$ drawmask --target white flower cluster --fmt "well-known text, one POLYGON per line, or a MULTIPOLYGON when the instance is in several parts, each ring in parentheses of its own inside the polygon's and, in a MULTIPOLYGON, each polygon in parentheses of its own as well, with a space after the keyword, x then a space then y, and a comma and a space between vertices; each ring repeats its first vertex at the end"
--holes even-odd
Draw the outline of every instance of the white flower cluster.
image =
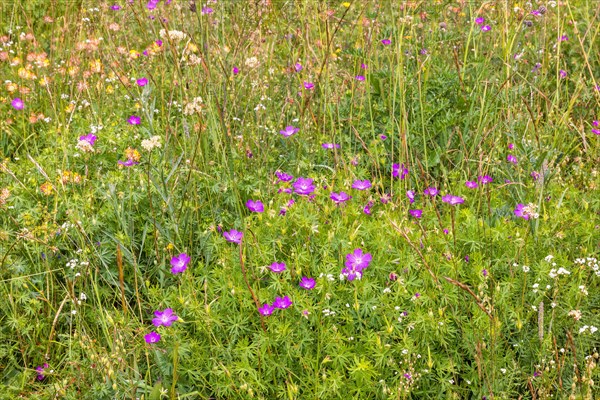
POLYGON ((331 309, 325 309, 321 312, 325 315, 323 316, 332 316, 336 314, 336 312, 334 311, 329 310, 331 309))
POLYGON ((197 97, 192 100, 192 101, 187 103, 185 106, 183 113, 185 115, 192 115, 195 113, 201 113, 203 105, 203 100, 201 97, 197 97))
POLYGON ((167 32, 164 28, 159 31, 159 36, 163 39, 167 37, 171 40, 175 42, 178 42, 186 39, 187 35, 183 32, 176 30, 171 30, 167 32))
POLYGON ((551 278, 555 278, 560 275, 569 275, 572 273, 561 266, 558 270, 556 269, 551 269, 550 273, 549 271, 549 275, 551 278))
POLYGON ((334 278, 333 274, 325 274, 321 273, 319 276, 319 278, 323 278, 324 276, 327 280, 331 281, 335 281, 335 276, 334 278))
POLYGON ((583 327, 579 329, 579 333, 581 334, 586 332, 589 329, 590 334, 594 334, 598 329, 597 327, 593 326, 584 325, 583 327))
POLYGON ((594 271, 597 276, 600 276, 600 265, 597 259, 592 257, 588 257, 584 258, 578 258, 573 262, 582 266, 586 266, 590 268, 594 271))
POLYGON ((154 136, 153 136, 149 139, 142 140, 141 145, 144 149, 150 152, 151 151, 155 148, 159 148, 161 147, 160 136, 156 135, 154 136))

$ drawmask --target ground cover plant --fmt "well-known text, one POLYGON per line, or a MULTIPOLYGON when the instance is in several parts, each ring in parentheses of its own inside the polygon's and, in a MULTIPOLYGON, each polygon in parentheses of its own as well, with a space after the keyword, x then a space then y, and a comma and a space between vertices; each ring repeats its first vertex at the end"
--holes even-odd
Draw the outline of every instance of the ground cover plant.
POLYGON ((5 399, 463 399, 593 399, 599 397, 600 217, 600 7, 596 1, 363 1, 333 2, 268 0, 244 1, 123 0, 115 1, 0 1, 0 394, 5 399))

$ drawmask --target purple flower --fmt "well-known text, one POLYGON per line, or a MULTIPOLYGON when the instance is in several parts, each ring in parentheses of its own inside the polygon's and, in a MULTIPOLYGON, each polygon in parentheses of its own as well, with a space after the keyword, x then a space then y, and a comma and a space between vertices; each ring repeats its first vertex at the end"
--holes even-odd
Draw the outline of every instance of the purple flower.
POLYGON ((404 164, 393 164, 392 169, 392 175, 395 179, 396 178, 400 177, 401 180, 405 179, 405 178, 409 171, 408 170, 405 166, 404 164))
POLYGON ((97 139, 97 136, 91 133, 90 134, 81 136, 80 136, 78 141, 87 143, 90 147, 93 147, 97 139))
POLYGON ((294 68, 296 72, 300 72, 303 68, 303 67, 300 63, 296 63, 294 66, 294 68))
POLYGON ((424 195, 430 196, 433 197, 437 195, 438 193, 438 189, 434 187, 428 187, 428 188, 424 190, 424 195))
POLYGON ((354 252, 346 255, 346 259, 345 266, 359 272, 368 267, 372 259, 372 257, 370 253, 363 254, 363 250, 359 248, 354 250, 354 252))
POLYGON ((155 9, 158 4, 160 0, 149 0, 147 4, 147 8, 150 10, 151 10, 155 9))
POLYGON ((409 210, 409 212, 414 218, 419 219, 423 216, 422 215, 423 211, 420 209, 415 209, 413 210, 409 210))
POLYGON ((387 139, 387 136, 382 134, 381 136, 380 134, 380 138, 383 142, 384 141, 387 139))
POLYGON ((485 176, 479 176, 478 179, 481 184, 487 184, 492 182, 493 180, 493 178, 488 175, 483 175, 485 176))
POLYGON ((256 212, 260 213, 264 212, 264 207, 263 203, 259 200, 248 200, 245 205, 252 212, 256 212))
POLYGON ((540 176, 539 172, 535 171, 532 171, 530 175, 534 181, 537 181, 538 180, 540 176))
POLYGON ((414 296, 416 298, 418 298, 422 295, 418 292, 416 292, 414 296))
POLYGON ((286 264, 284 263, 273 262, 269 267, 271 270, 272 271, 276 273, 281 273, 286 270, 286 264))
POLYGON ((598 129, 591 129, 591 132, 597 135, 600 135, 600 130, 598 129))
POLYGON ((358 190, 366 190, 370 188, 371 188, 372 184, 371 183, 369 180, 355 180, 352 185, 352 188, 358 190))
POLYGON ((128 123, 131 125, 138 125, 141 123, 141 119, 139 116, 131 115, 128 119, 128 123))
POLYGON ((44 372, 45 374, 45 369, 46 369, 50 366, 46 363, 45 362, 42 366, 38 366, 34 369, 37 371, 37 375, 36 379, 40 381, 44 379, 45 377, 44 372))
POLYGON ((356 77, 355 75, 355 79, 358 81, 365 81, 365 76, 361 75, 357 75, 356 77))
POLYGON ((280 171, 276 171, 275 173, 276 177, 277 175, 278 181, 287 182, 291 181, 293 178, 293 176, 286 173, 280 171))
POLYGON ((243 236, 243 232, 242 232, 232 229, 232 230, 224 232, 223 237, 228 241, 232 243, 241 244, 241 243, 243 236))
POLYGON ((167 308, 163 311, 157 310, 154 313, 155 317, 152 320, 153 325, 157 327, 161 326, 171 327, 172 323, 178 320, 178 316, 174 314, 172 308, 167 308))
POLYGON ((201 11, 202 14, 204 15, 213 13, 213 9, 209 7, 203 7, 201 11))
POLYGON ((117 4, 115 4, 110 7, 112 11, 113 10, 116 11, 121 9, 121 7, 117 4))
POLYGON ((233 74, 236 75, 240 72, 239 71, 238 67, 234 66, 232 70, 233 74))
POLYGON ((300 281, 299 286, 304 289, 309 290, 313 289, 315 286, 316 282, 314 278, 311 278, 303 276, 300 281))
POLYGON ((446 195, 442 197, 442 201, 447 203, 451 205, 455 205, 464 203, 464 199, 462 197, 456 196, 449 194, 446 195))
POLYGON ((412 376, 408 373, 404 373, 404 375, 403 375, 407 380, 411 380, 412 378, 412 376))
POLYGON ((259 313, 264 316, 268 316, 272 314, 275 308, 267 303, 266 302, 263 306, 258 309, 259 313))
POLYGON ((481 27, 481 31, 486 32, 491 30, 491 27, 489 25, 485 25, 481 27))
POLYGON ((146 342, 151 344, 160 341, 161 337, 158 333, 153 331, 148 334, 144 336, 146 342))
POLYGON ((567 77, 567 73, 566 71, 561 69, 560 71, 559 69, 559 75, 561 78, 565 78, 567 77))
POLYGON ((129 159, 126 161, 118 160, 118 164, 124 166, 124 167, 128 167, 139 164, 139 163, 131 159, 129 159))
POLYGON ((314 84, 311 82, 304 81, 303 84, 304 88, 308 90, 310 90, 314 88, 314 84))
POLYGON ((161 40, 156 40, 155 43, 158 47, 162 47, 163 43, 163 41, 161 40))
POLYGON ((363 211, 366 215, 371 215, 372 211, 373 202, 371 201, 370 201, 367 203, 368 204, 364 206, 363 211))
POLYGON ((525 210, 525 205, 520 203, 519 203, 514 210, 515 217, 516 216, 522 218, 526 220, 529 220, 530 216, 529 215, 525 210))
POLYGON ((382 39, 381 42, 383 45, 389 45, 391 44, 391 40, 389 39, 382 39))
POLYGON ((17 110, 22 110, 24 107, 24 103, 22 99, 17 97, 18 98, 14 98, 11 103, 12 107, 16 109, 17 110))
POLYGON ((473 189, 478 187, 478 185, 476 181, 466 181, 465 184, 466 187, 470 189, 473 189))
POLYGON ((173 257, 172 258, 170 262, 172 267, 170 271, 174 274, 181 273, 185 271, 190 261, 190 257, 185 253, 182 253, 177 256, 173 257))
POLYGON ((475 19, 475 23, 479 25, 481 25, 485 22, 485 18, 481 17, 479 17, 475 19))
POLYGON ((363 63, 361 63, 360 68, 363 69, 367 69, 367 65, 363 63))
POLYGON ((508 145, 508 149, 510 149, 510 150, 514 149, 514 145, 513 143, 509 143, 508 145))
POLYGON ((406 194, 411 204, 414 203, 415 199, 415 192, 411 190, 410 190, 406 192, 406 194))
POLYGON ((560 39, 560 41, 568 41, 569 39, 567 35, 562 35, 560 39))
POLYGON ((293 183, 294 191, 294 192, 300 195, 310 195, 315 189, 315 187, 313 183, 313 179, 300 177, 293 183))
POLYGON ((285 309, 292 305, 292 302, 288 296, 284 296, 286 297, 276 297, 273 303, 273 308, 285 309))
POLYGON ((483 269, 482 271, 482 275, 485 277, 489 276, 488 275, 488 273, 487 269, 483 269))
POLYGON ((280 134, 281 134, 285 137, 289 137, 295 134, 299 131, 299 130, 300 129, 293 126, 286 126, 284 130, 280 130, 280 134))
POLYGON ((338 193, 334 192, 331 193, 330 198, 337 204, 339 204, 347 201, 351 199, 351 196, 350 196, 346 193, 342 191, 338 193))
POLYGON ((322 148, 327 149, 341 148, 340 144, 330 143, 323 143, 322 146, 322 148))
POLYGON ((517 159, 514 155, 510 154, 507 157, 507 161, 513 163, 513 164, 517 164, 517 159))
POLYGON ((147 85, 148 83, 148 79, 144 77, 136 80, 137 85, 142 87, 147 85))
POLYGON ((542 15, 540 11, 538 10, 532 10, 530 13, 531 15, 538 16, 542 15))

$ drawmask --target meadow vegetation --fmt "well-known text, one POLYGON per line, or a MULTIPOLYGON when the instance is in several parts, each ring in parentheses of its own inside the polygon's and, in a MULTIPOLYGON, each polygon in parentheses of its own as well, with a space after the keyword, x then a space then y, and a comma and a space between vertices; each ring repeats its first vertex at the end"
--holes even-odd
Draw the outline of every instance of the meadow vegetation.
POLYGON ((171 0, 63 1, 0 1, 0 399, 595 399, 599 394, 600 304, 600 7, 598 1, 397 1, 171 0))

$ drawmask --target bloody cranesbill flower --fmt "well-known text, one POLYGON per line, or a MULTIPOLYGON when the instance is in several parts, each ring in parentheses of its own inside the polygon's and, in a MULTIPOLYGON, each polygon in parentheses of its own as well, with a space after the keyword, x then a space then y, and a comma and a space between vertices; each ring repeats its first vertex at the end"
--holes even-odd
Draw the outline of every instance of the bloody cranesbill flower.
POLYGON ((275 308, 267 303, 266 302, 263 306, 258 309, 259 313, 264 316, 268 316, 272 314, 275 308))
POLYGON ((77 145, 77 148, 85 152, 92 152, 94 151, 93 147, 97 139, 97 136, 91 133, 90 134, 81 136, 79 137, 79 141, 77 145))
POLYGON ((22 99, 17 97, 18 98, 14 98, 11 103, 12 107, 16 109, 17 110, 22 110, 24 107, 24 103, 22 99))
POLYGON ((383 141, 385 141, 387 138, 387 136, 385 135, 380 135, 380 139, 383 141))
POLYGON ((146 7, 150 10, 151 10, 155 9, 159 2, 159 0, 149 0, 146 7))
POLYGON ((485 22, 485 18, 481 17, 479 17, 475 19, 475 23, 479 25, 481 25, 485 22))
POLYGON ((358 190, 366 190, 370 188, 371 188, 372 184, 371 183, 369 180, 355 180, 352 185, 352 188, 358 190))
POLYGON ((560 71, 559 69, 559 74, 561 78, 565 78, 567 77, 567 73, 566 71, 561 69, 560 71))
POLYGON ((389 45, 391 44, 391 40, 389 39, 382 39, 381 42, 383 45, 389 45))
POLYGON ((328 149, 340 148, 340 144, 330 143, 323 143, 321 148, 328 149))
POLYGON ((437 195, 438 193, 438 189, 434 187, 428 187, 428 188, 424 190, 424 195, 430 196, 433 197, 437 195))
POLYGON ((138 125, 141 123, 141 119, 140 117, 135 115, 131 115, 128 119, 128 123, 131 125, 138 125))
POLYGON ((355 269, 357 271, 361 271, 369 266, 373 256, 369 253, 364 254, 362 249, 359 248, 354 250, 354 252, 346 255, 346 260, 345 265, 346 267, 355 269))
POLYGON ((148 83, 148 79, 144 77, 136 80, 137 85, 142 87, 147 85, 148 83))
POLYGON ((294 67, 294 68, 296 72, 300 72, 303 68, 303 67, 300 63, 296 63, 294 67))
POLYGON ((264 207, 263 203, 259 200, 248 200, 245 205, 252 212, 256 212, 260 213, 264 212, 264 207))
POLYGON ((466 187, 470 189, 473 189, 478 187, 478 185, 476 181, 466 181, 465 184, 466 187))
POLYGON ((286 264, 284 263, 273 262, 269 267, 271 270, 272 271, 276 273, 281 273, 286 270, 286 264))
POLYGON ((239 68, 235 66, 232 69, 233 74, 236 75, 239 73, 239 68))
POLYGON ((158 333, 153 331, 148 334, 144 336, 146 342, 151 344, 160 341, 161 337, 158 333))
POLYGON ((118 164, 125 167, 128 167, 139 164, 139 163, 131 159, 129 159, 126 161, 118 160, 118 164))
POLYGON ((514 210, 514 212, 515 216, 520 217, 526 220, 529 220, 530 216, 529 215, 525 210, 526 205, 519 203, 514 210))
POLYGON ((116 11, 121 9, 121 7, 117 4, 115 4, 110 7, 112 11, 113 10, 116 11))
POLYGON ((178 320, 178 316, 174 314, 172 308, 167 308, 163 311, 157 310, 154 313, 155 317, 152 320, 153 325, 157 327, 161 326, 171 327, 172 323, 178 320))
POLYGON ((455 205, 464 203, 464 199, 462 197, 456 196, 449 194, 446 195, 442 197, 442 201, 447 203, 451 205, 455 205))
POLYGON ((491 27, 489 25, 485 25, 481 27, 481 31, 486 32, 491 30, 491 27))
POLYGON ((275 173, 276 177, 277 175, 278 181, 287 182, 291 181, 293 178, 293 176, 289 174, 280 171, 276 171, 275 173))
POLYGON ((177 256, 172 257, 170 262, 172 267, 170 271, 174 274, 181 273, 185 271, 190 261, 190 257, 185 253, 182 253, 177 256))
POLYGON ((281 130, 280 131, 280 135, 281 133, 284 137, 288 137, 293 135, 299 131, 299 128, 297 128, 293 126, 286 126, 285 129, 281 130))
POLYGON ((45 363, 41 366, 37 366, 35 369, 37 373, 37 375, 36 379, 41 381, 42 380, 45 378, 45 374, 44 376, 45 370, 50 366, 46 363, 45 363))
POLYGON ((415 192, 411 190, 410 190, 406 192, 406 194, 411 204, 414 203, 415 199, 415 192))
POLYGON ((316 282, 314 278, 311 278, 303 276, 300 281, 299 286, 304 289, 309 290, 313 289, 315 286, 316 282))
POLYGON ((315 189, 315 187, 313 183, 313 179, 300 177, 293 183, 293 185, 295 193, 299 194, 300 195, 310 195, 315 189))
POLYGON ((314 88, 314 84, 311 82, 304 81, 303 84, 304 88, 308 90, 310 90, 314 88))
POLYGON ((228 241, 232 243, 241 244, 241 243, 243 236, 243 232, 238 231, 232 229, 232 230, 224 232, 223 237, 228 241))
POLYGON ((494 180, 489 175, 485 175, 483 176, 479 176, 478 179, 481 184, 487 184, 492 182, 494 180))
POLYGON ((285 309, 292 305, 292 302, 288 296, 284 296, 286 297, 276 297, 273 303, 273 308, 285 309))
POLYGON ((517 164, 517 159, 514 155, 510 154, 507 157, 507 161, 513 163, 513 164, 517 164))
POLYGON ((358 75, 354 78, 358 81, 365 81, 365 76, 361 75, 358 75))
POLYGON ((413 217, 418 219, 422 217, 422 215, 423 211, 420 209, 412 209, 414 210, 409 210, 409 212, 413 217))
POLYGON ((371 215, 372 211, 373 201, 370 201, 364 206, 363 211, 366 215, 371 215))
POLYGON ((204 15, 213 13, 213 9, 209 7, 203 7, 201 11, 202 15, 203 13, 204 15))
POLYGON ((405 179, 405 178, 409 171, 408 170, 405 166, 404 164, 393 164, 392 169, 392 175, 395 179, 396 178, 400 177, 401 180, 405 179))
POLYGON ((351 199, 351 196, 350 196, 346 193, 342 191, 338 193, 334 192, 331 193, 330 198, 337 204, 339 204, 347 201, 351 199))

